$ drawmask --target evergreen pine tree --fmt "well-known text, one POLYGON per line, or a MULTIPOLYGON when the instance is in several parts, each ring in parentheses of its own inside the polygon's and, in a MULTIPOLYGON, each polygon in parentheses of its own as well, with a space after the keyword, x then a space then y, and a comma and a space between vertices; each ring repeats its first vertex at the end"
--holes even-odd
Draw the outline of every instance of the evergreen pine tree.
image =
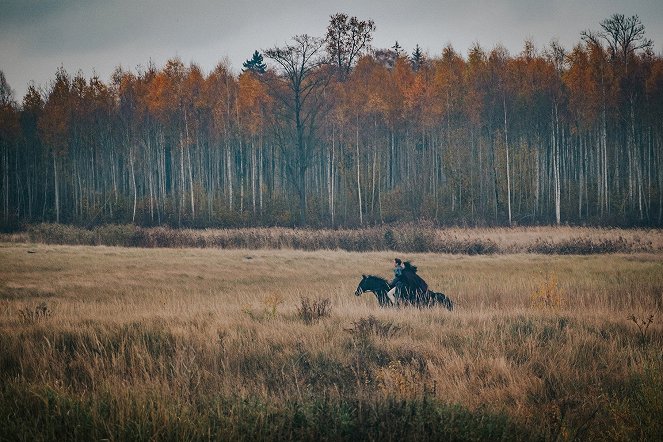
POLYGON ((415 72, 419 70, 419 68, 423 65, 425 61, 425 57, 418 44, 417 44, 411 56, 410 60, 412 64, 413 69, 415 72))
POLYGON ((252 58, 244 62, 243 65, 244 68, 243 71, 250 71, 257 74, 265 74, 267 65, 263 61, 263 57, 257 49, 253 54, 252 58))
POLYGON ((399 44, 397 40, 394 45, 390 48, 396 53, 396 56, 397 58, 402 56, 403 55, 403 51, 401 46, 399 44))

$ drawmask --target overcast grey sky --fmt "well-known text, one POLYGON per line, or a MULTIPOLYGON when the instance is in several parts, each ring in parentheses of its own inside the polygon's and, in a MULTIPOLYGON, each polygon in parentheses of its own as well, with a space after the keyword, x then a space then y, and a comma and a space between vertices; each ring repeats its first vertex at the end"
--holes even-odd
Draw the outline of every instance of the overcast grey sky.
POLYGON ((450 42, 462 54, 476 41, 489 50, 500 42, 513 53, 520 52, 525 38, 532 38, 539 49, 555 37, 568 49, 577 43, 582 29, 599 29, 599 22, 612 14, 639 15, 646 28, 647 36, 654 40, 656 53, 660 53, 663 43, 663 7, 660 0, 544 0, 492 0, 437 1, 431 0, 362 0, 346 1, 296 0, 214 1, 192 0, 0 0, 0 66, 20 102, 30 80, 45 87, 61 64, 70 74, 80 70, 87 76, 95 72, 106 82, 117 65, 131 70, 151 60, 161 67, 168 58, 178 56, 186 63, 195 62, 207 73, 225 58, 237 72, 254 50, 283 44, 293 35, 305 33, 322 37, 331 14, 342 11, 361 19, 372 18, 376 24, 373 47, 391 47, 396 39, 409 53, 417 43, 432 56, 439 55, 444 46, 450 42))

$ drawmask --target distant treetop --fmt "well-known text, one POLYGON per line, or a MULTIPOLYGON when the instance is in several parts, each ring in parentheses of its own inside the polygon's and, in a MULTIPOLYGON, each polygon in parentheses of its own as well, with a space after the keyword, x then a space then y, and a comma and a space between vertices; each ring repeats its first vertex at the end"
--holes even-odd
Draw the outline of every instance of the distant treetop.
POLYGON ((419 70, 419 69, 425 62, 425 57, 418 44, 417 44, 410 58, 411 63, 412 67, 415 72, 419 70))
POLYGON ((257 74, 265 74, 267 65, 263 61, 263 57, 258 50, 255 50, 251 59, 246 60, 243 64, 243 71, 250 71, 257 74))
POLYGON ((338 13, 331 16, 325 39, 328 54, 331 62, 338 69, 339 77, 342 82, 347 78, 352 67, 364 50, 368 48, 372 39, 372 35, 375 30, 375 23, 371 20, 360 20, 356 17, 350 17, 344 13, 338 13))

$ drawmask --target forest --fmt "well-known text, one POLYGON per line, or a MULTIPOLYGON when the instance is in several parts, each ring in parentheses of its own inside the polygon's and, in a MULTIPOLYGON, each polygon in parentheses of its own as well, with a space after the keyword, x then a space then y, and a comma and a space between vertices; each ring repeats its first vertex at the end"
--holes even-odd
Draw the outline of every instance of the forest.
POLYGON ((423 220, 445 226, 572 225, 615 226, 663 226, 663 58, 656 54, 639 17, 616 14, 578 35, 578 44, 566 49, 554 40, 542 49, 525 40, 521 53, 511 54, 500 44, 489 50, 477 43, 462 54, 449 44, 434 55, 395 46, 385 49, 371 47, 376 23, 339 13, 332 16, 322 38, 297 34, 285 45, 257 50, 237 74, 224 62, 208 73, 175 57, 159 67, 152 63, 132 71, 118 67, 108 81, 59 68, 46 88, 31 83, 24 97, 17 99, 0 71, 0 229, 15 230, 34 223, 49 222, 89 227, 111 223, 195 228, 254 226, 352 227, 423 220))

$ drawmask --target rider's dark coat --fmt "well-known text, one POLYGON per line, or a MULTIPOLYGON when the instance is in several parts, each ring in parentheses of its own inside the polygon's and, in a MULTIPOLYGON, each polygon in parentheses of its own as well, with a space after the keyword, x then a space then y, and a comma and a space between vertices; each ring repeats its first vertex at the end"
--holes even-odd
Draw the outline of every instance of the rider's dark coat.
POLYGON ((427 283, 416 273, 417 269, 416 267, 411 265, 409 262, 405 262, 404 267, 401 273, 401 279, 406 287, 410 290, 418 294, 426 293, 428 289, 427 283))

